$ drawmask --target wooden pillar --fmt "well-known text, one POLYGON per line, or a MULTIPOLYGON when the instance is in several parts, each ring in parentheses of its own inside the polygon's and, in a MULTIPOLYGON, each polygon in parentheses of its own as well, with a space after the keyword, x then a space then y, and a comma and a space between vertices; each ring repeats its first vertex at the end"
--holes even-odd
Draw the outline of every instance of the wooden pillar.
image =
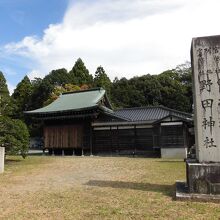
POLYGON ((155 150, 155 138, 156 134, 155 136, 155 131, 154 127, 152 127, 152 131, 153 143, 153 153, 155 150))
MULTIPOLYGON (((84 151, 83 147, 85 143, 85 141, 84 139, 82 146, 82 152, 81 156, 84 157, 84 151)), ((85 136, 84 134, 84 138, 85 140, 85 136)))
POLYGON ((90 156, 93 156, 93 145, 92 141, 93 137, 93 128, 91 124, 90 126, 90 156))
POLYGON ((119 138, 118 125, 117 126, 117 149, 119 155, 119 138))
POLYGON ((113 153, 112 150, 113 146, 112 135, 112 126, 110 126, 110 130, 111 142, 111 157, 113 153))
POLYGON ((64 149, 62 149, 62 156, 64 156, 64 149))
POLYGON ((136 155, 136 150, 137 138, 136 125, 134 125, 134 155, 136 155))
POLYGON ((187 144, 186 135, 186 127, 184 123, 182 126, 183 131, 183 135, 184 147, 187 148, 187 144))
POLYGON ((163 140, 162 135, 162 127, 160 123, 159 125, 159 141, 160 153, 160 157, 162 157, 161 153, 162 143, 162 138, 163 140))
POLYGON ((162 127, 160 123, 159 128, 159 133, 160 139, 159 144, 161 149, 163 145, 163 141, 162 138, 163 140, 162 133, 162 127))

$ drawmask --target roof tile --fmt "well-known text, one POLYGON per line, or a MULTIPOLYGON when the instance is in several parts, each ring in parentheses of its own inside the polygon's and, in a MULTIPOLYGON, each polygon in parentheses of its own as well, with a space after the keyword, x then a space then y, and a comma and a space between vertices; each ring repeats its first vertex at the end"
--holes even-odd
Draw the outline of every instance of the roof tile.
POLYGON ((62 94, 60 97, 53 102, 47 106, 34 110, 25 112, 25 113, 30 114, 50 113, 56 112, 60 112, 72 110, 79 110, 93 107, 98 106, 98 102, 103 98, 105 94, 105 90, 101 88, 96 89, 86 90, 85 90, 62 94))
POLYGON ((185 119, 191 119, 192 117, 192 115, 188 113, 182 112, 164 107, 162 106, 154 106, 156 107, 149 106, 148 107, 130 108, 115 110, 115 115, 119 117, 127 118, 130 121, 152 121, 159 120, 170 115, 179 117, 185 119))

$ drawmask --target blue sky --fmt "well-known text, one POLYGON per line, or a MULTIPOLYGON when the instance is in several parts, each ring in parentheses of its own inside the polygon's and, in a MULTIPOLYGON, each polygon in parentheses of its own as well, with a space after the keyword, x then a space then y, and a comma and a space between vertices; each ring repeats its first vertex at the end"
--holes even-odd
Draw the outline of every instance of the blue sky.
POLYGON ((10 92, 26 74, 32 79, 36 77, 43 77, 53 69, 64 68, 70 70, 77 58, 81 57, 91 74, 94 74, 97 67, 102 65, 112 80, 116 77, 131 77, 146 74, 158 74, 165 70, 174 68, 178 65, 190 60, 190 47, 192 38, 194 37, 220 34, 218 28, 220 1, 216 0, 203 1, 199 0, 86 0, 0 0, 0 69, 4 74, 7 80, 10 92))
POLYGON ((1 35, 0 42, 1 45, 7 43, 11 41, 19 41, 24 37, 28 35, 35 35, 42 36, 42 30, 46 29, 49 24, 53 23, 57 23, 61 21, 63 17, 65 11, 67 7, 67 0, 46 0, 48 1, 42 0, 0 0, 0 6, 1 10, 0 17, 0 31, 1 35))
MULTIPOLYGON (((26 36, 34 36, 43 37, 43 30, 47 28, 49 24, 53 24, 61 22, 68 5, 68 0, 4 0, 0 0, 0 40, 0 46, 3 46, 8 43, 13 42, 17 42, 21 40, 26 36)), ((27 64, 22 57, 12 55, 7 57, 0 57, 0 70, 4 72, 6 78, 12 85, 16 85, 31 68, 27 64)))

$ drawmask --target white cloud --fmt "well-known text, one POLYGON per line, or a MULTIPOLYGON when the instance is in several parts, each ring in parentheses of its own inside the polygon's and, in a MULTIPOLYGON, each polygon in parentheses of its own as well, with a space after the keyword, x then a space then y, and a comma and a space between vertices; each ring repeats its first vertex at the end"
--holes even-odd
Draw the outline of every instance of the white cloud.
POLYGON ((46 75, 44 73, 39 71, 40 70, 34 70, 36 69, 32 70, 30 71, 32 72, 27 73, 28 77, 33 80, 33 79, 38 78, 42 78, 46 75))
POLYGON ((8 82, 7 83, 7 84, 10 95, 12 95, 14 91, 15 87, 15 86, 8 82))
POLYGON ((33 65, 31 70, 29 76, 33 77, 42 76, 57 68, 65 68, 70 69, 78 57, 82 58, 91 73, 94 73, 97 66, 102 65, 111 78, 118 77, 133 77, 131 76, 150 73, 154 74, 173 68, 177 65, 189 60, 191 37, 218 34, 217 23, 220 17, 218 11, 220 2, 216 0, 203 1, 193 0, 133 0, 128 2, 128 0, 99 0, 97 1, 82 1, 70 4, 61 23, 50 25, 44 32, 43 38, 40 39, 35 36, 27 36, 22 41, 9 44, 5 46, 6 51, 14 55, 26 57, 33 65))
POLYGON ((168 12, 179 7, 183 5, 184 0, 166 0, 166 2, 163 0, 134 0, 130 1, 126 0, 97 0, 92 2, 88 0, 86 1, 84 0, 77 4, 74 2, 70 8, 65 15, 64 20, 65 24, 75 28, 77 27, 79 28, 91 25, 98 22, 100 23, 104 23, 112 21, 120 22, 135 18, 141 18, 157 14, 168 12))

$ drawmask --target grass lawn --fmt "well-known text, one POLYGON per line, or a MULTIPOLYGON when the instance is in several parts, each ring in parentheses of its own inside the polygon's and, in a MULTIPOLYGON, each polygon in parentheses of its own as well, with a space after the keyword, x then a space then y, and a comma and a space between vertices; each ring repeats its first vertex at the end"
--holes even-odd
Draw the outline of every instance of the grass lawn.
POLYGON ((5 173, 0 175, 0 219, 86 219, 200 219, 220 219, 220 204, 210 203, 188 202, 173 201, 175 189, 174 184, 176 180, 185 180, 185 166, 184 162, 177 160, 170 160, 139 158, 113 157, 60 157, 32 156, 24 160, 19 157, 10 157, 6 164, 6 169, 5 173))

